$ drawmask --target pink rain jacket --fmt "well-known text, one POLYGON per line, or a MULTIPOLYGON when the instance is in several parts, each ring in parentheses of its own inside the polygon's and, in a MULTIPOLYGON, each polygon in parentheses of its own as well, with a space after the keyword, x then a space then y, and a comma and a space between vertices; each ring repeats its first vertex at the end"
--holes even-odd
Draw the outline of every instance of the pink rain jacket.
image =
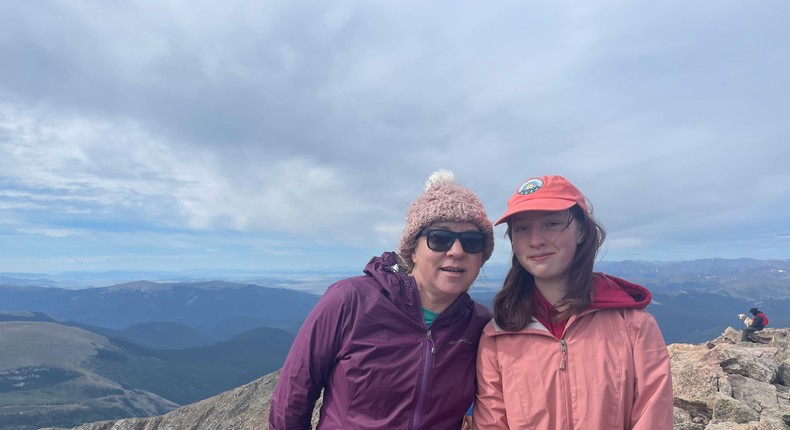
POLYGON ((477 393, 474 412, 474 428, 484 430, 505 429, 560 430, 671 430, 673 426, 673 401, 669 357, 665 342, 653 317, 644 309, 651 300, 650 292, 643 287, 611 276, 600 274, 595 281, 595 300, 589 309, 569 319, 561 339, 556 338, 535 318, 523 329, 517 332, 503 331, 492 320, 485 328, 480 342, 477 363, 477 393))

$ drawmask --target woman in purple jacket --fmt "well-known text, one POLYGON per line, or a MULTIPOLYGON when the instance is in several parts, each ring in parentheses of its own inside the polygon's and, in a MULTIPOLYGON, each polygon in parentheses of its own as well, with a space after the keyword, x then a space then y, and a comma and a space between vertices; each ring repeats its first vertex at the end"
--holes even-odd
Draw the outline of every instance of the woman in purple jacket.
POLYGON ((451 172, 439 170, 429 178, 424 193, 410 206, 397 253, 388 252, 371 260, 364 269, 364 275, 343 280, 331 285, 306 320, 295 339, 281 372, 270 406, 269 425, 272 430, 310 429, 313 408, 322 390, 324 397, 317 429, 407 429, 458 430, 474 395, 476 350, 482 329, 490 319, 489 310, 471 300, 467 292, 493 251, 493 228, 478 197, 457 183, 451 172))

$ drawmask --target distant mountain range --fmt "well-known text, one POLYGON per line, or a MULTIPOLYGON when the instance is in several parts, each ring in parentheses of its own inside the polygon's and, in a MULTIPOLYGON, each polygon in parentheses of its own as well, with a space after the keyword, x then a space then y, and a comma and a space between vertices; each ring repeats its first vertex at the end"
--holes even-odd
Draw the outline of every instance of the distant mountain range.
MULTIPOLYGON (((30 285, 33 279, 49 282, 44 274, 32 274, 22 280, 22 285, 0 285, 0 309, 42 312, 59 321, 64 321, 115 338, 158 349, 176 349, 209 345, 257 327, 270 327, 295 332, 320 296, 307 293, 303 284, 313 286, 316 279, 334 279, 321 274, 290 279, 278 278, 278 284, 289 284, 295 289, 275 288, 219 281, 187 283, 159 283, 139 281, 98 288, 70 289, 30 285)), ((768 314, 773 326, 790 326, 790 260, 758 260, 744 259, 710 259, 680 262, 648 262, 638 261, 600 262, 596 269, 646 286, 653 294, 654 300, 649 309, 656 317, 668 342, 695 342, 716 335, 740 313, 756 305, 768 314)), ((472 297, 489 306, 504 277, 507 266, 487 265, 471 291, 472 297)), ((24 274, 0 274, 7 281, 24 274)))
MULTIPOLYGON (((139 281, 98 288, 70 289, 30 285, 33 279, 49 282, 45 275, 31 274, 24 278, 21 285, 0 285, 0 309, 42 312, 59 321, 63 321, 115 338, 158 349, 176 349, 209 345, 257 327, 270 327, 295 332, 320 296, 299 290, 313 288, 317 279, 335 280, 332 276, 317 274, 303 275, 292 279, 278 278, 277 284, 289 284, 295 289, 275 288, 219 281, 184 283, 159 283, 139 281)), ((757 305, 768 314, 773 326, 790 326, 790 260, 758 260, 744 259, 710 259, 681 262, 650 262, 638 261, 600 262, 596 269, 646 286, 653 294, 654 300, 649 309, 656 317, 668 342, 697 342, 720 333, 722 327, 732 323, 735 315, 757 305)), ((470 294, 480 302, 489 306, 504 277, 507 267, 500 265, 486 265, 470 294)), ((24 274, 0 274, 7 281, 24 274)))
POLYGON ((654 293, 669 293, 685 291, 697 291, 760 302, 765 301, 790 299, 790 260, 759 260, 743 258, 739 259, 708 259, 678 262, 651 262, 637 261, 603 262, 598 264, 596 269, 646 286, 654 293))
POLYGON ((157 283, 145 281, 140 281, 105 287, 72 290, 63 288, 5 285, 0 285, 0 310, 20 310, 41 312, 54 318, 107 329, 126 330, 137 324, 156 322, 170 322, 193 328, 214 342, 227 339, 246 330, 263 326, 296 331, 319 297, 313 294, 281 288, 270 288, 247 284, 240 284, 218 281, 194 283, 157 283))
MULTIPOLYGON (((0 274, 0 429, 32 429, 33 424, 67 426, 83 421, 161 413, 177 404, 190 403, 250 381, 280 367, 296 330, 321 296, 310 293, 323 278, 329 285, 332 276, 317 275, 278 279, 278 285, 291 285, 293 289, 265 287, 253 284, 221 281, 156 283, 144 280, 96 288, 60 288, 44 275, 0 274), (57 403, 65 406, 55 409, 40 405, 57 403), (18 422, 17 427, 3 427, 6 422, 18 422), (36 351, 36 360, 24 351, 36 351)), ((653 313, 668 343, 695 343, 716 337, 727 327, 741 327, 736 315, 756 305, 768 314, 772 327, 790 327, 790 261, 734 260, 711 259, 686 262, 604 262, 595 269, 645 285, 653 294, 653 302, 647 309, 653 313)), ((470 292, 474 299, 489 306, 503 279, 507 266, 486 266, 470 292)))

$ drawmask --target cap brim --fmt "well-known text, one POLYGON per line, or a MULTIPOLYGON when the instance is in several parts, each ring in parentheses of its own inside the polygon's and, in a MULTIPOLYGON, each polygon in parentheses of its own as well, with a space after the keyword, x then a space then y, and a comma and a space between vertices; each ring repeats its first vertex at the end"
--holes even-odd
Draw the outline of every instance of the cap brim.
POLYGON ((546 198, 541 199, 527 200, 509 207, 505 213, 494 223, 495 226, 505 222, 512 216, 521 212, 534 211, 560 211, 568 209, 577 204, 577 202, 564 199, 546 198))

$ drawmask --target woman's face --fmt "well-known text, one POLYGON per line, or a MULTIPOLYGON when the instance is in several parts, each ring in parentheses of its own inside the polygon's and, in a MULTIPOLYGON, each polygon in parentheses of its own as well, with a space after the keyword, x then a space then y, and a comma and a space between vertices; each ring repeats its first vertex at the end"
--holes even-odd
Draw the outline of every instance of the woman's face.
MULTIPOLYGON (((472 253, 465 252, 459 240, 456 238, 449 250, 442 252, 433 250, 428 247, 425 235, 421 235, 418 239, 417 244, 413 257, 414 264, 412 272, 419 290, 422 306, 427 309, 436 312, 440 312, 450 304, 461 294, 467 291, 477 277, 482 265, 482 252, 472 253)), ((438 229, 456 232, 480 232, 474 224, 467 222, 440 222, 432 225, 425 229, 438 229)))
POLYGON ((534 276, 537 285, 558 284, 566 288, 565 277, 568 272, 578 244, 582 242, 582 237, 578 221, 572 218, 568 210, 562 211, 531 211, 515 214, 509 221, 512 248, 518 260, 525 270, 534 276))

